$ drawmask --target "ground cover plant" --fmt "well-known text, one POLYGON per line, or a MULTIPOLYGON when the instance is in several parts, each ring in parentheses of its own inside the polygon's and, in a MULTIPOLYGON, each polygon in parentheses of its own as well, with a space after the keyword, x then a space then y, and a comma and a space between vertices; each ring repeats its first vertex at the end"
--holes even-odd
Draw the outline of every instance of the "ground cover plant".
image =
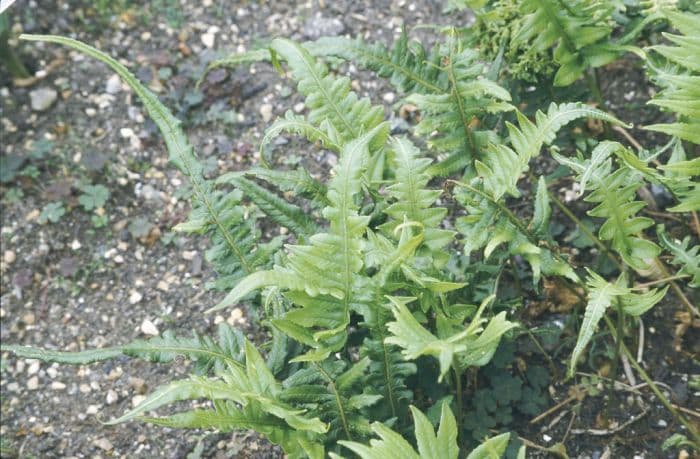
MULTIPOLYGON (((521 304, 555 283, 582 308, 564 377, 573 378, 586 350, 607 340, 595 334, 599 326, 607 326, 615 379, 619 361, 628 373, 631 365, 674 418, 684 448, 697 448, 697 429, 684 410, 673 404, 636 360, 625 342, 638 318, 672 293, 694 318, 699 313, 684 291, 698 285, 697 212, 700 202, 697 172, 698 69, 694 57, 700 18, 683 9, 642 4, 618 24, 619 5, 583 1, 580 8, 558 8, 555 1, 475 4, 478 25, 471 29, 447 28, 429 50, 402 34, 391 49, 341 37, 302 43, 277 38, 259 50, 213 63, 208 70, 266 60, 295 81, 308 109, 306 117, 290 112, 271 124, 260 144, 261 166, 209 179, 173 114, 119 62, 83 43, 62 37, 26 35, 25 39, 63 44, 108 64, 132 88, 162 133, 172 162, 191 182, 193 211, 175 230, 210 236, 207 258, 220 275, 213 286, 227 293, 212 311, 244 303, 257 312, 271 340, 254 345, 235 329, 222 323, 217 337, 164 335, 150 340, 72 354, 4 344, 3 349, 25 357, 69 364, 83 364, 125 356, 168 364, 183 355, 194 362, 193 375, 158 388, 138 406, 110 424, 139 419, 167 427, 219 430, 254 429, 295 457, 357 454, 362 457, 501 457, 511 443, 510 455, 525 455, 516 436, 502 432, 512 409, 503 401, 512 397, 513 409, 532 416, 546 408, 546 401, 535 402, 550 376, 534 364, 518 378, 503 373, 508 356, 498 345, 527 341, 542 349, 537 335, 518 319, 521 304), (597 69, 631 52, 644 61, 661 90, 651 102, 672 113, 670 121, 646 127, 665 134, 665 143, 642 146, 628 136, 628 120, 556 92, 585 78, 591 99, 599 98, 597 69), (352 60, 391 82, 418 116, 412 138, 392 134, 382 108, 355 94, 348 78, 334 74, 325 62, 352 60), (280 170, 268 145, 280 133, 293 133, 337 154, 338 162, 325 178, 317 179, 303 169, 280 170), (555 206, 598 248, 596 259, 579 260, 550 224, 555 206), (641 212, 648 205, 641 190, 651 183, 672 196, 666 210, 683 216, 667 228, 641 212), (550 188, 562 180, 575 184, 575 199, 582 197, 594 225, 590 229, 550 188), (209 405, 157 417, 150 413, 176 401, 208 399, 209 405), (665 26, 674 31, 656 39, 669 41, 643 49, 647 28, 665 26), (574 139, 565 128, 583 120, 602 121, 597 133, 579 130, 574 139), (508 36, 488 36, 487 21, 500 16, 508 36), (264 237, 261 222, 275 222, 279 236, 264 237), (483 65, 495 42, 498 46, 492 66, 483 65), (476 421, 474 413, 490 414, 490 425, 476 421), (523 385, 530 391, 528 398, 512 396, 523 385), (523 85, 522 78, 534 78, 540 88, 523 85), (478 384, 488 379, 490 390, 478 384)), ((103 190, 86 185, 81 203, 87 211, 108 199, 103 190)), ((528 442, 529 446, 566 456, 565 445, 544 448, 528 442)), ((45 218, 61 218, 57 208, 45 218)))

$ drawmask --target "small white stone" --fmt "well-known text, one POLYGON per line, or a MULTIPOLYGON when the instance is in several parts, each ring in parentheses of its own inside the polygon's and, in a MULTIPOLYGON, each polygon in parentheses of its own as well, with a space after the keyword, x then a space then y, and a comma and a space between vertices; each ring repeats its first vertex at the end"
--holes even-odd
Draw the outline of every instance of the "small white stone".
POLYGON ((144 401, 147 397, 143 395, 137 395, 133 397, 131 401, 132 403, 132 407, 136 407, 144 401))
POLYGON ((159 331, 155 324, 151 321, 149 319, 145 319, 142 323, 140 328, 142 333, 146 335, 155 336, 159 335, 159 331))
POLYGON ((189 261, 193 260, 196 255, 197 255, 197 251, 183 251, 182 256, 182 258, 189 261))
POLYGON ((27 382, 27 389, 30 390, 34 390, 38 389, 39 385, 39 381, 37 376, 32 376, 27 382))
POLYGON ((385 102, 390 104, 394 102, 395 100, 395 94, 392 92, 388 92, 383 95, 382 98, 384 101, 385 102))
POLYGON ((122 138, 130 138, 135 137, 135 135, 134 131, 130 128, 121 128, 120 130, 120 134, 122 138))
POLYGON ((98 405, 89 405, 86 411, 86 414, 90 415, 94 415, 98 413, 99 409, 98 405))
POLYGON ((29 366, 27 370, 27 375, 32 375, 37 374, 40 368, 40 362, 38 361, 33 361, 29 366))
POLYGON ((111 94, 115 94, 121 91, 121 81, 119 75, 113 75, 107 80, 105 89, 107 93, 111 94))
POLYGON ((305 104, 303 102, 299 102, 293 106, 293 110, 297 113, 299 113, 303 112, 305 108, 305 104))
POLYGON ((3 261, 9 265, 9 264, 13 263, 16 259, 16 255, 14 251, 10 250, 5 250, 3 256, 3 261))
POLYGON ((163 291, 163 292, 167 292, 169 289, 169 284, 166 282, 162 280, 160 281, 159 281, 157 285, 157 289, 163 291))
POLYGON ((105 451, 110 451, 114 448, 113 447, 112 443, 106 438, 101 438, 93 441, 93 444, 97 447, 105 451))
POLYGON ((201 39, 202 43, 208 48, 213 48, 215 43, 215 34, 208 31, 208 32, 202 34, 201 39))
POLYGON ((143 299, 143 295, 139 292, 135 290, 131 290, 130 292, 129 299, 129 303, 131 304, 135 304, 139 302, 143 299))
POLYGON ((76 239, 74 239, 71 244, 71 249, 75 251, 79 250, 82 246, 80 242, 76 239))
POLYGON ((46 371, 47 375, 52 379, 54 379, 56 378, 58 374, 58 370, 57 369, 53 367, 49 367, 46 371))
POLYGON ((121 255, 116 255, 113 260, 114 260, 115 263, 120 264, 124 263, 124 257, 121 255))
POLYGON ((544 435, 542 437, 545 442, 550 442, 552 439, 552 437, 546 434, 542 434, 544 435))
POLYGON ((659 427, 664 428, 668 426, 668 424, 666 420, 660 419, 657 424, 659 427))
POLYGON ((85 109, 85 114, 90 117, 94 117, 97 113, 97 111, 96 109, 92 107, 89 107, 85 109))
MULTIPOLYGON (((79 391, 82 393, 86 394, 91 392, 91 389, 89 385, 84 383, 79 386, 79 391)), ((89 412, 88 414, 90 414, 89 412)))
POLYGON ((272 114, 273 108, 271 104, 262 104, 259 109, 259 112, 262 117, 264 122, 269 122, 272 118, 273 112, 272 114))
POLYGON ((34 90, 29 93, 30 99, 30 103, 32 110, 37 111, 47 111, 56 100, 58 96, 58 92, 51 88, 40 88, 35 90, 34 90))
POLYGON ((106 399, 106 404, 111 405, 117 402, 119 397, 116 391, 112 389, 111 389, 107 392, 106 399))
POLYGON ((56 390, 64 390, 66 387, 67 386, 63 383, 58 381, 53 381, 51 384, 51 389, 56 390))

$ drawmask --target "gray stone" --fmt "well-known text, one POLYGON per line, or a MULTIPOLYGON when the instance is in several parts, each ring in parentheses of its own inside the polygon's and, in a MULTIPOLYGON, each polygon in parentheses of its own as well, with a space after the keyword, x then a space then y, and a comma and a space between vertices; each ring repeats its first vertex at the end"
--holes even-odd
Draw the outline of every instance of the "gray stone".
POLYGON ((336 36, 342 34, 345 30, 345 25, 339 18, 328 18, 321 16, 317 16, 309 19, 305 22, 303 29, 303 34, 308 38, 314 40, 324 36, 336 36))
POLYGON ((29 93, 30 99, 30 103, 32 110, 37 111, 45 111, 50 108, 52 104, 56 101, 58 94, 54 89, 50 88, 41 88, 34 90, 29 93))

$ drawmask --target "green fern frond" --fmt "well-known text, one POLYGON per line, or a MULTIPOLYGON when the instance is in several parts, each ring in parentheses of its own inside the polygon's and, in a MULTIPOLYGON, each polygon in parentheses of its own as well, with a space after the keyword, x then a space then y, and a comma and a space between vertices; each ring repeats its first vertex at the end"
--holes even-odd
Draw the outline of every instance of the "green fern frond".
POLYGON ((366 410, 377 403, 383 397, 365 384, 366 374, 371 362, 367 357, 348 367, 343 361, 335 360, 314 363, 295 374, 284 382, 285 389, 282 394, 282 399, 297 406, 305 407, 311 415, 317 416, 329 425, 327 436, 328 440, 363 438, 371 433, 366 410))
POLYGON ((663 89, 649 103, 677 113, 679 117, 675 123, 657 124, 646 126, 646 129, 663 132, 700 145, 700 64, 697 57, 700 53, 700 16, 689 13, 682 13, 670 10, 664 10, 664 16, 684 35, 663 34, 673 45, 653 45, 650 49, 667 59, 672 65, 667 65, 662 69, 650 64, 656 81, 663 89))
POLYGON ((290 229, 293 233, 299 237, 307 237, 315 233, 317 228, 313 221, 303 209, 296 205, 288 202, 273 192, 245 178, 240 174, 227 174, 217 179, 217 184, 230 184, 243 192, 245 196, 249 199, 273 221, 279 225, 290 229))
POLYGON ((351 39, 340 37, 326 37, 304 45, 314 56, 333 56, 340 57, 346 60, 355 60, 361 65, 375 72, 380 76, 386 79, 395 87, 404 94, 419 92, 439 93, 444 91, 444 85, 438 81, 441 77, 440 64, 442 57, 435 47, 430 53, 418 42, 410 40, 404 28, 390 50, 380 43, 372 44, 359 39, 351 39))
POLYGON ((541 148, 545 145, 549 145, 555 140, 557 132, 567 124, 577 119, 584 118, 596 119, 618 125, 626 125, 618 119, 598 109, 579 103, 567 103, 558 105, 551 103, 546 113, 538 110, 533 122, 517 111, 518 127, 510 123, 506 123, 509 133, 509 141, 513 148, 500 144, 491 144, 483 161, 476 161, 476 167, 477 171, 484 181, 484 187, 495 199, 499 199, 506 193, 516 197, 521 196, 516 186, 520 177, 527 169, 530 160, 539 155, 541 148))
POLYGON ((368 146, 376 137, 386 137, 387 125, 382 124, 344 147, 338 164, 335 169, 336 175, 330 182, 328 196, 331 205, 324 209, 323 215, 330 223, 329 233, 317 233, 309 239, 310 245, 288 245, 289 256, 286 265, 271 271, 259 271, 245 278, 215 309, 222 308, 237 301, 252 291, 265 286, 275 285, 288 292, 285 296, 302 308, 289 311, 283 319, 274 321, 275 325, 301 342, 317 349, 337 350, 345 341, 350 311, 361 307, 354 300, 362 296, 363 288, 359 283, 366 282, 358 274, 363 266, 362 242, 369 218, 358 214, 358 208, 354 198, 361 191, 362 177, 369 157, 368 146))
MULTIPOLYGON (((294 79, 298 81, 298 91, 307 98, 305 103, 309 110, 308 119, 310 123, 321 128, 328 127, 326 133, 333 143, 340 144, 359 137, 364 133, 371 131, 383 121, 384 114, 381 106, 371 106, 369 99, 358 99, 356 94, 350 90, 350 79, 346 77, 335 78, 329 74, 326 65, 316 61, 304 47, 292 41, 284 39, 274 39, 270 46, 271 51, 285 60, 292 71, 294 79), (333 138, 337 135, 338 139, 333 138)), ((377 137, 369 147, 373 151, 384 143, 385 138, 377 137)))
POLYGON ((694 288, 700 288, 700 245, 690 246, 691 237, 687 236, 681 241, 672 239, 665 231, 663 225, 657 226, 657 233, 661 243, 674 257, 671 263, 677 266, 681 266, 677 274, 680 275, 689 275, 691 279, 688 285, 694 288))
POLYGON ((463 235, 464 251, 467 256, 475 250, 484 249, 484 257, 488 259, 501 245, 505 245, 508 253, 512 255, 520 255, 529 263, 533 271, 533 283, 538 283, 542 274, 561 276, 568 278, 575 282, 580 280, 568 262, 555 255, 549 247, 540 244, 539 239, 519 221, 519 217, 515 216, 500 202, 491 197, 487 192, 479 189, 480 184, 471 185, 459 183, 455 199, 464 207, 468 215, 458 217, 455 222, 455 228, 463 235))
POLYGON ((222 175, 218 180, 227 180, 227 176, 230 174, 234 176, 243 175, 252 177, 263 180, 285 192, 291 192, 295 195, 310 199, 310 204, 316 206, 320 205, 325 206, 330 204, 326 196, 327 192, 327 187, 322 183, 316 179, 305 169, 301 167, 294 170, 285 170, 271 169, 260 167, 255 167, 242 172, 233 172, 222 175))
POLYGON ((573 2, 562 2, 558 0, 524 0, 521 4, 521 12, 523 16, 520 28, 513 38, 513 42, 519 46, 529 46, 540 52, 546 51, 553 47, 553 56, 559 67, 554 79, 555 86, 568 86, 581 77, 585 70, 605 65, 614 60, 624 51, 634 49, 613 44, 610 39, 612 31, 611 15, 614 10, 612 3, 590 0, 577 0, 573 2))
MULTIPOLYGON (((401 435, 380 423, 372 423, 372 430, 380 438, 370 440, 369 444, 347 441, 338 442, 352 451, 363 459, 384 459, 390 457, 410 459, 430 458, 439 459, 457 459, 460 452, 457 442, 458 430, 454 416, 447 403, 443 403, 441 407, 441 414, 437 435, 427 416, 415 407, 410 406, 415 428, 415 435, 418 451, 401 435)), ((497 459, 503 456, 508 445, 510 434, 506 433, 487 440, 468 455, 466 459, 497 459)), ((334 459, 341 457, 332 453, 334 459)))
POLYGON ((409 96, 407 101, 416 105, 421 111, 421 121, 416 128, 416 132, 427 137, 429 146, 447 157, 431 167, 430 174, 445 176, 461 170, 472 163, 473 158, 481 157, 484 149, 495 137, 487 130, 478 130, 479 119, 489 114, 512 110, 510 95, 506 90, 482 76, 484 66, 479 63, 477 53, 466 49, 455 31, 451 31, 445 42, 435 45, 429 52, 417 42, 409 42, 405 31, 397 40, 390 51, 379 45, 370 45, 358 40, 350 40, 339 38, 324 39, 306 45, 314 55, 331 55, 353 60, 387 78, 400 91, 409 96))
POLYGON ((419 223, 423 230, 425 246, 432 251, 437 251, 453 240, 455 232, 439 228, 447 213, 447 209, 433 206, 435 202, 441 194, 441 190, 426 189, 426 185, 432 177, 427 171, 433 160, 426 158, 421 158, 419 150, 406 138, 396 138, 391 141, 390 148, 393 153, 392 160, 395 177, 391 185, 386 190, 395 201, 383 211, 392 219, 379 227, 388 233, 393 233, 396 227, 406 221, 419 223))
POLYGON ((589 269, 589 277, 587 281, 588 289, 588 300, 583 320, 569 366, 569 376, 573 376, 578 359, 591 339, 599 321, 614 301, 619 301, 619 308, 626 314, 638 316, 650 309, 664 297, 669 287, 658 290, 654 289, 642 294, 631 293, 630 289, 626 287, 627 280, 624 275, 619 277, 614 283, 610 283, 589 269))
POLYGON ((392 334, 384 341, 389 344, 394 344, 402 348, 404 357, 409 360, 414 360, 423 355, 429 355, 438 359, 440 366, 439 383, 456 360, 463 368, 471 366, 483 366, 490 360, 497 348, 503 334, 518 325, 505 319, 505 312, 500 313, 490 320, 485 328, 481 326, 488 320, 480 318, 480 313, 494 298, 488 297, 482 304, 477 314, 469 325, 460 332, 445 339, 440 339, 419 324, 406 305, 415 298, 388 297, 396 321, 388 323, 387 328, 392 334))
POLYGON ((279 118, 265 130, 265 134, 260 145, 260 154, 263 154, 265 146, 278 136, 283 132, 289 132, 304 136, 309 142, 320 142, 323 147, 336 152, 340 152, 340 134, 335 130, 331 124, 325 121, 321 121, 318 126, 307 121, 303 116, 294 114, 292 111, 286 111, 284 118, 279 118))
POLYGON ((635 215, 647 204, 641 201, 635 201, 636 190, 643 185, 640 174, 636 171, 621 167, 613 171, 612 154, 625 147, 616 142, 605 141, 600 143, 593 151, 590 159, 569 159, 553 153, 555 159, 578 173, 578 177, 581 187, 581 194, 587 188, 592 191, 583 199, 598 205, 587 213, 590 215, 607 219, 599 229, 599 238, 611 241, 612 248, 618 253, 628 265, 638 270, 648 269, 650 263, 660 252, 660 248, 653 242, 641 237, 642 231, 654 224, 652 219, 635 215))

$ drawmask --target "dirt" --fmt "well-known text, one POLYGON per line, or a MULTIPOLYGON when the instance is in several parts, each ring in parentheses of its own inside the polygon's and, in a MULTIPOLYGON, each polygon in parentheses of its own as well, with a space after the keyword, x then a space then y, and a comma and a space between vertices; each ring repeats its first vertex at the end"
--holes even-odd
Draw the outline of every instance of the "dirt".
MULTIPOLYGON (((223 296, 204 287, 215 275, 203 260, 207 241, 175 234, 170 229, 185 218, 188 211, 186 180, 167 163, 167 154, 155 128, 132 93, 114 82, 106 66, 53 45, 23 43, 17 47, 32 72, 40 71, 41 78, 26 87, 15 86, 0 68, 1 153, 6 158, 35 154, 21 166, 29 171, 2 185, 2 220, 1 325, 2 341, 60 350, 77 350, 121 344, 170 329, 181 335, 213 333, 216 323, 225 320, 243 329, 251 340, 259 340, 262 332, 252 324, 247 310, 208 316, 203 313, 223 296), (110 193, 104 207, 105 227, 94 224, 95 211, 84 211, 79 197, 87 184, 104 185, 110 193), (29 93, 40 88, 54 89, 58 96, 46 111, 32 111, 29 93), (57 223, 39 223, 41 211, 52 202, 62 202, 65 213, 57 223), (49 151, 36 153, 43 140, 49 151)), ((257 149, 268 116, 277 117, 302 100, 297 96, 289 96, 291 85, 266 64, 210 76, 198 93, 194 86, 206 64, 214 58, 253 48, 276 36, 308 40, 320 33, 340 33, 388 42, 405 27, 470 21, 467 13, 442 15, 442 1, 234 2, 214 0, 200 2, 154 1, 144 7, 138 2, 120 2, 132 6, 113 13, 96 11, 93 2, 19 0, 12 8, 15 26, 29 33, 53 33, 79 38, 122 60, 183 119, 191 141, 213 173, 244 168, 256 161, 257 149)), ((0 436, 9 457, 156 457, 183 458, 201 447, 201 457, 280 457, 280 450, 250 433, 219 434, 173 430, 136 423, 107 426, 99 422, 122 414, 158 384, 187 375, 187 364, 160 366, 124 359, 79 368, 42 364, 3 355, 0 386, 2 397, 0 436)), ((538 444, 551 445, 565 437, 571 457, 598 457, 610 446, 616 457, 664 457, 658 450, 660 442, 678 430, 669 414, 648 396, 649 412, 630 428, 605 438, 566 431, 596 428, 596 418, 606 404, 611 418, 623 424, 638 407, 628 404, 628 393, 623 392, 604 403, 604 395, 586 398, 580 407, 553 423, 556 413, 533 428, 525 420, 511 428, 538 444), (578 413, 569 426, 570 413, 578 413)), ((657 331, 647 334, 645 360, 653 376, 682 392, 689 373, 698 372, 690 357, 671 348, 676 304, 668 302, 645 321, 657 331)), ((318 170, 329 169, 333 156, 309 151, 300 142, 281 140, 273 151, 278 164, 313 163, 318 170)), ((388 86, 348 66, 362 94, 379 103, 393 93, 388 86)), ((551 405, 567 397, 572 384, 568 382, 550 387, 551 405)), ((699 409, 691 390, 683 402, 691 409, 699 409)), ((696 339, 684 349, 698 349, 696 339)))

